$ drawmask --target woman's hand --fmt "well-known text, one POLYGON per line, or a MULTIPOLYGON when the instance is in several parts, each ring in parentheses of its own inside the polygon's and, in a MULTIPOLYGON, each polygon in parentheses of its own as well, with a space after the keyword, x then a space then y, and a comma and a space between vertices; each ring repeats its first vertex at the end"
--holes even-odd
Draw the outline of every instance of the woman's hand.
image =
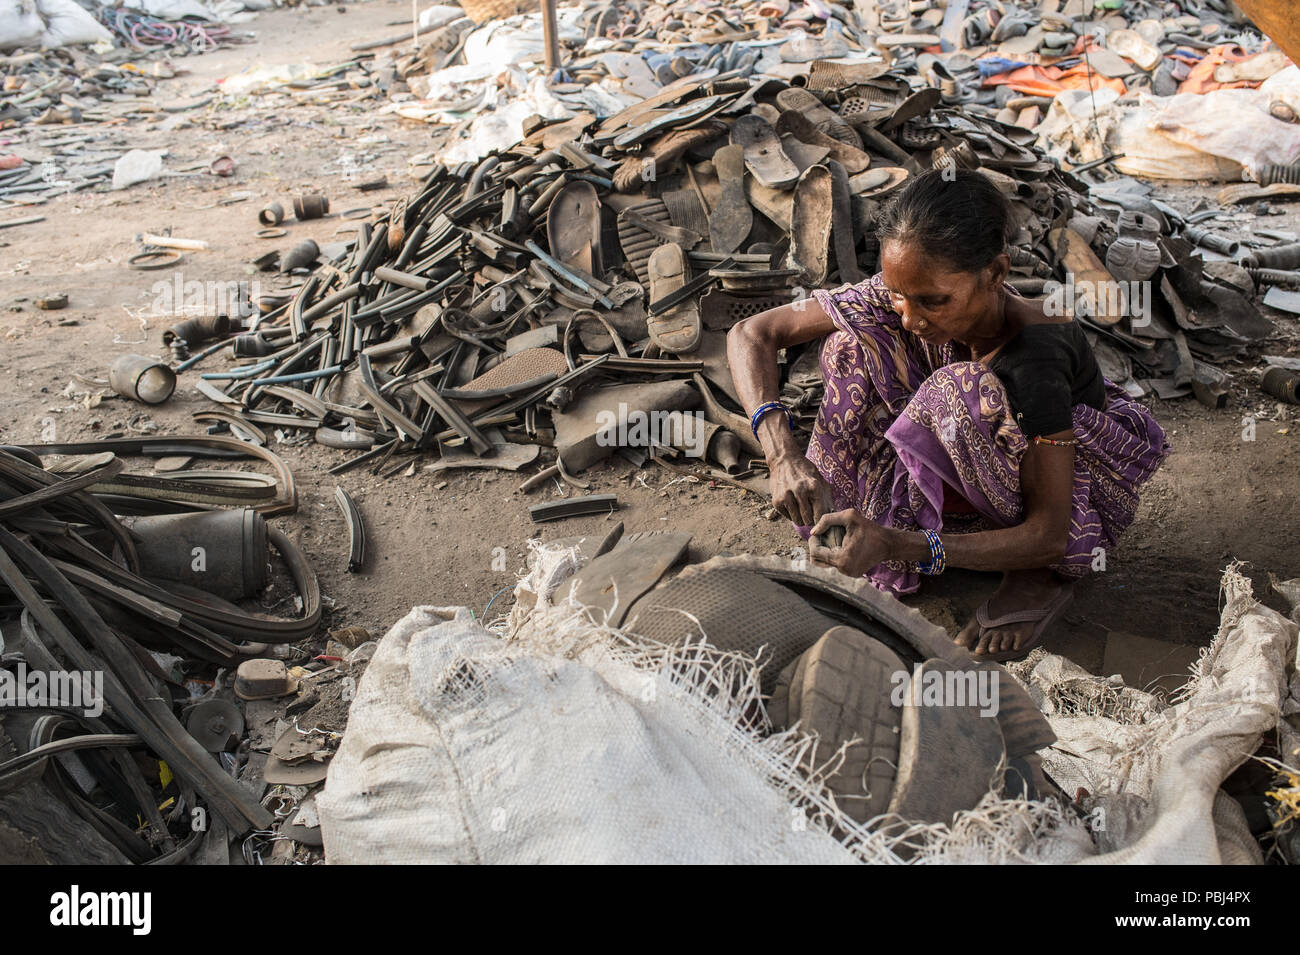
POLYGON ((770 489, 774 507, 797 525, 811 527, 830 507, 830 491, 817 469, 807 458, 800 455, 791 455, 779 459, 770 466, 770 489))
POLYGON ((867 519, 854 509, 848 509, 823 516, 812 529, 809 556, 814 562, 831 566, 851 577, 862 577, 880 563, 890 558, 890 543, 887 529, 867 519), (834 527, 843 527, 844 539, 839 547, 824 547, 816 540, 834 527))

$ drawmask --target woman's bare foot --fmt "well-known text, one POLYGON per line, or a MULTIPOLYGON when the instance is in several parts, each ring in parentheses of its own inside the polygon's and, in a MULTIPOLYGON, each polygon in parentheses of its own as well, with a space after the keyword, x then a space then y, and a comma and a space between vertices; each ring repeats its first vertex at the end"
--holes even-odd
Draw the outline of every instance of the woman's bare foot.
MULTIPOLYGON (((1010 613, 1045 609, 1060 595, 1062 588, 1071 586, 1049 568, 1006 572, 998 589, 988 602, 988 616, 995 620, 1010 613)), ((992 654, 1019 650, 1029 640, 1037 625, 1037 621, 1018 622, 984 630, 982 634, 979 622, 973 617, 954 640, 956 644, 967 648, 977 655, 992 654)))

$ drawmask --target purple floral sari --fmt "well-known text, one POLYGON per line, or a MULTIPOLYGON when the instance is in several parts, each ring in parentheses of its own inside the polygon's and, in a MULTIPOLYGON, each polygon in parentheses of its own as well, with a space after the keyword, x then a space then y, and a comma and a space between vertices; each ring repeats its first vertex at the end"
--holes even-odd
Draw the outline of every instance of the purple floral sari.
MULTIPOLYGON (((820 358, 826 389, 807 455, 829 484, 837 510, 852 507, 876 523, 900 529, 965 532, 1015 526, 1025 518, 1018 471, 1028 442, 1012 415, 1004 386, 994 372, 978 362, 954 361, 954 345, 932 346, 904 329, 879 275, 862 283, 813 293, 837 328, 824 341, 820 358), (975 514, 944 514, 945 485, 975 508, 975 514)), ((1110 549, 1135 516, 1139 486, 1155 472, 1170 451, 1163 431, 1147 410, 1108 381, 1106 409, 1099 411, 1081 403, 1072 410, 1076 443, 1069 547, 1064 561, 1052 568, 1067 577, 1082 577, 1090 570, 1097 548, 1110 549)), ((897 593, 916 591, 919 581, 916 565, 892 561, 879 564, 870 575, 875 586, 897 593)))

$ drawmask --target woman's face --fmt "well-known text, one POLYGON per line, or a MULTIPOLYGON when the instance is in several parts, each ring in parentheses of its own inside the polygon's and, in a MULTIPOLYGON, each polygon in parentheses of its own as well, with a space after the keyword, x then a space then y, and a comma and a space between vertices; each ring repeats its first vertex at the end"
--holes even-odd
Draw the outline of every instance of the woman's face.
POLYGON ((1001 284, 1007 273, 1007 258, 1004 253, 989 266, 977 272, 955 271, 943 258, 930 255, 913 243, 902 240, 886 240, 881 249, 882 276, 891 298, 892 307, 901 315, 903 327, 933 345, 941 345, 950 341, 969 342, 995 335, 1001 321, 999 310, 1001 284))

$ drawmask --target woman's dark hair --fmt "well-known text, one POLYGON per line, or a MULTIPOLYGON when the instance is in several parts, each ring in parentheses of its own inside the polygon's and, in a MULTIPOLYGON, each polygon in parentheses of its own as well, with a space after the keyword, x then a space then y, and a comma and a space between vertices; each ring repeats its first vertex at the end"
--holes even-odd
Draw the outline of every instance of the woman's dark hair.
POLYGON ((887 240, 900 240, 923 247, 927 253, 948 262, 960 271, 976 272, 988 266, 1005 248, 1013 232, 1011 205, 989 178, 974 170, 946 167, 931 170, 911 180, 884 209, 877 222, 877 238, 882 244, 887 240))

